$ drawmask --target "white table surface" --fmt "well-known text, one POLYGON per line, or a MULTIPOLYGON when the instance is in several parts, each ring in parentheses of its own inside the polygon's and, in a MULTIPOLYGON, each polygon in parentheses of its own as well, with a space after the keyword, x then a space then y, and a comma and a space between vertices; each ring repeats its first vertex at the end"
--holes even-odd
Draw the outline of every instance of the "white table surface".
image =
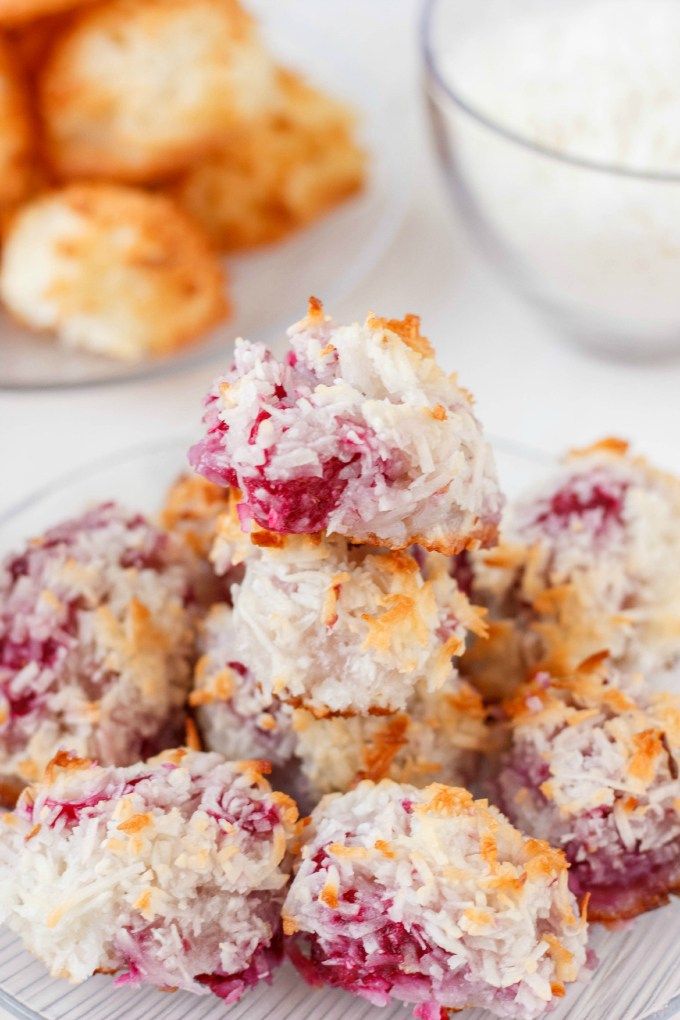
MULTIPOLYGON (((552 452, 608 434, 624 435, 665 466, 680 470, 680 361, 634 365, 596 359, 569 344, 498 280, 474 252, 447 198, 420 105, 415 0, 278 0, 309 9, 309 18, 328 19, 334 33, 355 45, 370 46, 403 97, 404 116, 394 128, 404 132, 404 173, 413 186, 412 206, 391 252, 352 295, 331 311, 337 319, 362 318, 369 309, 392 317, 417 311, 446 368, 458 370, 462 382, 476 394, 479 413, 489 432, 552 452), (414 110, 413 130, 404 128, 414 110)), ((181 376, 108 389, 0 396, 0 512, 35 488, 93 458, 142 441, 198 430, 202 397, 220 362, 203 366, 181 376)))

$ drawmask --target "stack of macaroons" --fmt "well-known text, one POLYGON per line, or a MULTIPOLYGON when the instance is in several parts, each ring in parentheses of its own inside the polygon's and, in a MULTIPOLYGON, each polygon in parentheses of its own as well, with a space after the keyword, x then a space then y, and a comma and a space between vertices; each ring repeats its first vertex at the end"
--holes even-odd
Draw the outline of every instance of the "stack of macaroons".
MULTIPOLYGON (((494 540, 502 502, 490 448, 473 413, 470 395, 440 369, 414 315, 398 322, 369 317, 365 326, 335 326, 313 298, 306 319, 289 330, 291 346, 281 361, 260 345, 238 342, 233 366, 208 394, 204 437, 190 452, 191 463, 211 482, 232 492, 232 503, 210 527, 215 531, 212 561, 222 575, 240 567, 241 578, 230 586, 230 601, 204 631, 205 647, 193 702, 211 704, 203 725, 216 740, 216 700, 224 702, 222 733, 229 731, 229 716, 254 719, 259 740, 280 739, 292 708, 305 708, 313 717, 388 715, 406 710, 410 701, 458 684, 453 661, 463 652, 468 631, 485 634, 484 618, 459 588, 444 554, 494 540), (215 697, 221 686, 230 696, 215 697)), ((285 737, 285 757, 290 755, 290 737, 285 737)))
POLYGON ((373 1004, 408 1003, 419 1020, 439 1020, 445 1011, 482 1007, 501 1017, 532 1020, 552 1008, 587 966, 587 916, 608 924, 660 905, 680 888, 680 698, 660 690, 680 655, 680 482, 656 471, 611 439, 569 459, 554 482, 510 507, 496 548, 502 505, 492 455, 466 392, 439 368, 415 317, 337 327, 314 300, 281 360, 262 346, 239 342, 233 365, 208 393, 204 436, 189 456, 202 475, 181 477, 170 489, 158 525, 108 502, 52 529, 4 562, 0 576, 0 777, 9 807, 24 785, 17 807, 0 819, 0 916, 55 975, 79 981, 98 971, 116 973, 116 981, 219 995, 227 1004, 272 975, 285 950, 304 978, 361 996, 373 1004), (272 770, 272 785, 294 795, 311 817, 298 824, 295 802, 262 778, 272 770))

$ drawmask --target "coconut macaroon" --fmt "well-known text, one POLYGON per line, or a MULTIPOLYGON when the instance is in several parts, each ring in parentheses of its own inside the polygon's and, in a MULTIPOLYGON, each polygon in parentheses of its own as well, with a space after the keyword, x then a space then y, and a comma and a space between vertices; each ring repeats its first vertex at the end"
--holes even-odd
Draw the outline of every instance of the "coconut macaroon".
POLYGON ((366 780, 350 793, 327 795, 312 813, 297 871, 284 905, 283 921, 291 959, 310 984, 338 986, 383 1007, 393 998, 413 1005, 420 1020, 438 1020, 442 1010, 484 1007, 503 1017, 536 1018, 575 980, 586 959, 586 924, 568 887, 565 855, 539 840, 525 838, 495 809, 463 789, 434 784, 423 790, 385 780, 376 785, 366 780))
POLYGON ((33 173, 30 165, 33 149, 28 99, 8 41, 0 35, 0 224, 16 205, 27 197, 31 189, 33 173))
POLYGON ((252 20, 235 0, 113 0, 82 9, 56 41, 39 79, 40 109, 47 137, 47 150, 54 169, 62 176, 145 182, 182 170, 219 144, 230 130, 270 109, 279 100, 275 67, 259 38, 252 20))
POLYGON ((0 564, 0 776, 10 788, 38 779, 50 758, 62 747, 112 764, 125 765, 174 744, 183 733, 184 705, 190 684, 194 635, 191 608, 193 566, 183 547, 139 516, 108 502, 51 529, 0 564))
POLYGON ((229 758, 238 758, 250 755, 265 759, 276 765, 283 765, 293 756, 296 741, 292 726, 293 708, 276 697, 266 696, 249 668, 236 657, 237 643, 233 609, 226 604, 216 604, 201 625, 198 646, 201 654, 196 666, 194 685, 188 701, 194 709, 204 746, 229 758))
POLYGON ((612 660, 626 672, 640 670, 650 676, 659 676, 680 659, 680 499, 680 479, 656 470, 641 457, 631 455, 625 442, 611 438, 569 455, 558 472, 535 491, 509 506, 504 521, 500 548, 473 555, 473 597, 491 608, 490 642, 475 645, 467 668, 485 690, 498 688, 501 692, 539 667, 563 676, 592 654, 608 648, 612 660))
POLYGON ((628 684, 625 694, 617 684, 616 673, 596 660, 562 680, 541 673, 505 704, 511 730, 511 743, 496 779, 500 806, 514 823, 530 833, 563 848, 570 863, 570 887, 579 897, 589 893, 588 918, 609 921, 633 916, 667 902, 669 893, 680 890, 680 698, 667 693, 652 691, 642 684, 628 684))
POLYGON ((447 571, 447 559, 432 553, 421 565, 413 554, 349 545, 344 539, 301 536, 283 536, 257 531, 252 538, 263 543, 257 555, 247 558, 243 580, 231 588, 234 640, 231 657, 249 669, 269 703, 274 697, 311 710, 315 715, 383 713, 402 710, 421 682, 429 692, 439 689, 452 674, 452 657, 462 654, 468 629, 484 630, 483 616, 459 590, 447 571))
POLYGON ((480 753, 491 748, 484 704, 474 688, 457 678, 452 678, 436 693, 419 689, 409 701, 406 711, 382 716, 316 718, 314 714, 304 709, 297 709, 276 697, 267 697, 250 669, 233 657, 237 644, 233 610, 227 604, 217 604, 201 624, 199 639, 200 657, 196 666, 194 688, 189 697, 205 748, 235 759, 251 753, 280 766, 290 763, 301 766, 302 784, 307 795, 317 797, 329 792, 347 790, 364 778, 376 780, 387 777, 423 786, 435 780, 467 786, 476 773, 480 753))
POLYGON ((289 330, 291 348, 280 362, 262 345, 237 340, 233 366, 206 397, 206 437, 189 452, 193 468, 215 483, 237 487, 242 494, 241 516, 279 533, 313 533, 325 530, 353 540, 402 549, 416 542, 425 548, 452 554, 464 548, 493 543, 502 505, 491 450, 473 413, 470 395, 438 367, 431 344, 420 334, 418 317, 408 315, 402 322, 370 316, 365 325, 335 326, 324 314, 320 303, 312 298, 307 318, 289 330))
POLYGON ((481 753, 490 750, 491 743, 484 705, 476 691, 458 678, 451 678, 439 691, 418 690, 409 702, 406 711, 380 717, 370 716, 337 717, 318 719, 304 709, 295 710, 292 723, 295 734, 295 753, 310 791, 317 796, 336 791, 344 792, 366 778, 375 781, 387 778, 421 787, 437 781, 453 785, 467 786, 475 778, 481 753))
POLYGON ((93 0, 0 0, 0 26, 8 26, 12 27, 23 25, 36 19, 55 14, 60 14, 93 2, 93 0))
POLYGON ((0 819, 0 917, 55 976, 79 983, 96 972, 118 972, 116 984, 148 983, 162 989, 181 989, 198 994, 214 993, 231 1004, 262 979, 269 980, 281 958, 280 909, 289 875, 289 842, 296 829, 297 809, 287 796, 272 791, 255 761, 227 763, 221 756, 179 749, 127 768, 101 767, 62 753, 49 765, 44 782, 23 792, 15 812, 0 819))
POLYGON ((0 293, 10 312, 31 329, 55 333, 64 345, 128 360, 168 353, 192 341, 225 317, 228 311, 223 271, 200 231, 168 199, 121 186, 81 184, 43 195, 23 207, 13 220, 6 238, 0 270, 0 293))
POLYGON ((280 105, 269 114, 227 135, 219 150, 190 168, 171 192, 203 226, 216 245, 228 251, 271 242, 316 219, 361 188, 365 174, 365 155, 354 138, 354 118, 346 106, 316 89, 292 72, 280 69, 277 76, 281 97, 280 105))

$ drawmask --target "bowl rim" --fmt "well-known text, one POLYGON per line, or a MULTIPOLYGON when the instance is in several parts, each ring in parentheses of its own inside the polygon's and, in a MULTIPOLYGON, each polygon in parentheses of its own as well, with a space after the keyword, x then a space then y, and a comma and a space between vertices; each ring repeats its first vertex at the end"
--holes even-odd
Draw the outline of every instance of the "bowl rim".
POLYGON ((594 172, 639 181, 654 181, 664 183, 680 183, 680 172, 673 172, 636 169, 610 162, 594 160, 569 154, 531 140, 477 109, 474 104, 463 98, 449 82, 442 68, 433 38, 433 25, 437 11, 447 0, 423 0, 420 13, 419 34, 420 49, 426 73, 436 84, 441 92, 456 106, 472 119, 485 128, 508 141, 529 151, 563 165, 594 172))

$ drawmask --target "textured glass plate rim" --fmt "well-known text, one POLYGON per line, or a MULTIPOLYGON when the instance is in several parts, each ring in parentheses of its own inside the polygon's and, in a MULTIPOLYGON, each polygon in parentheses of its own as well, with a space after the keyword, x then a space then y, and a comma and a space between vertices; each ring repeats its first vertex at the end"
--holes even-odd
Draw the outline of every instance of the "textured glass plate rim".
MULTIPOLYGON (((390 169, 393 161, 382 154, 379 162, 383 171, 390 170, 387 179, 381 181, 382 192, 389 200, 365 243, 355 254, 344 271, 338 274, 332 284, 325 286, 322 297, 328 306, 339 302, 352 292, 372 270, 389 248, 403 222, 410 200, 410 181, 390 169)), ((214 331, 197 342, 194 346, 155 361, 145 361, 137 365, 123 366, 119 375, 94 374, 90 377, 71 380, 57 380, 41 379, 38 383, 5 381, 0 373, 0 392, 21 394, 48 391, 63 391, 120 386, 150 379, 164 378, 190 371, 220 357, 221 353, 212 339, 214 331)), ((363 78, 362 91, 373 95, 376 91, 362 69, 350 57, 345 47, 334 44, 332 55, 324 57, 326 65, 341 75, 343 67, 352 66, 355 82, 363 78)), ((369 154, 369 168, 379 158, 373 144, 372 124, 379 115, 384 116, 385 110, 393 96, 387 93, 382 98, 380 110, 359 108, 359 118, 364 120, 362 142, 369 154)), ((271 319, 254 338, 268 343, 278 334, 283 334, 290 324, 289 317, 282 315, 271 319)), ((331 211, 320 220, 267 249, 280 251, 282 264, 286 257, 286 243, 314 230, 321 223, 332 225, 334 217, 341 209, 331 211)), ((293 19, 279 17, 274 26, 277 31, 282 24, 287 38, 296 38, 307 29, 293 19)), ((226 347, 232 343, 234 334, 228 321, 218 327, 226 347)), ((228 265, 251 254, 247 251, 220 260, 228 265)), ((265 32, 270 38, 277 33, 264 21, 265 32)), ((381 138, 381 146, 390 140, 391 133, 385 133, 381 138)), ((319 40, 312 38, 309 45, 314 46, 319 40)), ((45 343, 54 342, 46 337, 45 343)), ((331 91, 334 86, 325 84, 331 91)))
MULTIPOLYGON (((154 442, 129 446, 104 457, 93 458, 60 475, 16 502, 0 513, 0 531, 16 522, 21 515, 38 507, 42 503, 99 474, 140 463, 155 455, 177 455, 176 472, 180 472, 185 466, 184 454, 193 438, 185 434, 177 434, 154 442)), ((490 439, 494 448, 499 454, 514 457, 526 464, 548 466, 555 461, 550 454, 522 443, 491 435, 490 439)), ((334 1020, 342 1020, 351 1013, 353 1020, 369 1020, 374 1016, 378 1019, 382 1014, 383 1020, 397 1020, 408 1015, 399 1007, 379 1012, 365 1002, 346 997, 346 1008, 335 1016, 335 998, 329 1005, 334 1020)), ((268 1010, 261 1014, 256 1007, 271 992, 268 986, 256 990, 232 1007, 225 1007, 218 1001, 210 1004, 220 1008, 223 1015, 238 1020, 252 1015, 260 1020, 275 1016, 268 1010), (244 1003, 254 1008, 242 1012, 244 1003)), ((45 1020, 45 1016, 9 993, 0 985, 0 1006, 19 1020, 45 1020)), ((129 1002, 129 1011, 116 1008, 115 1017, 121 1020, 135 1016, 140 1020, 152 1020, 157 1016, 161 1019, 166 1013, 166 1005, 172 1010, 171 997, 166 997, 160 1010, 146 1012, 146 1001, 142 1012, 135 1014, 134 1009, 137 1003, 129 1002)), ((680 994, 656 1011, 644 1014, 646 1020, 671 1020, 680 1015, 680 994)), ((321 1020, 327 1016, 319 999, 308 1013, 277 1013, 276 1020, 308 1020, 321 1020)), ((30 964, 38 965, 17 940, 17 956, 27 958, 30 964)), ((314 990, 297 981, 292 991, 303 992, 311 997, 314 990)), ((467 1015, 487 1019, 492 1015, 478 1010, 466 1011, 460 1016, 467 1015)), ((75 987, 60 982, 64 989, 61 999, 75 987)), ((59 1003, 57 998, 44 1006, 45 1010, 59 1003)), ((289 992, 278 1002, 279 1006, 291 997, 289 992)), ((10 933, 0 925, 0 938, 10 933)), ((660 912, 654 911, 646 917, 661 917, 660 912)), ((181 1014, 182 1020, 189 1020, 189 1015, 185 1012, 181 1014)), ((196 1007, 206 1000, 196 997, 196 1007)), ((88 1017, 87 1013, 78 1012, 79 1017, 88 1017)), ((96 987, 93 996, 97 995, 96 987)))

